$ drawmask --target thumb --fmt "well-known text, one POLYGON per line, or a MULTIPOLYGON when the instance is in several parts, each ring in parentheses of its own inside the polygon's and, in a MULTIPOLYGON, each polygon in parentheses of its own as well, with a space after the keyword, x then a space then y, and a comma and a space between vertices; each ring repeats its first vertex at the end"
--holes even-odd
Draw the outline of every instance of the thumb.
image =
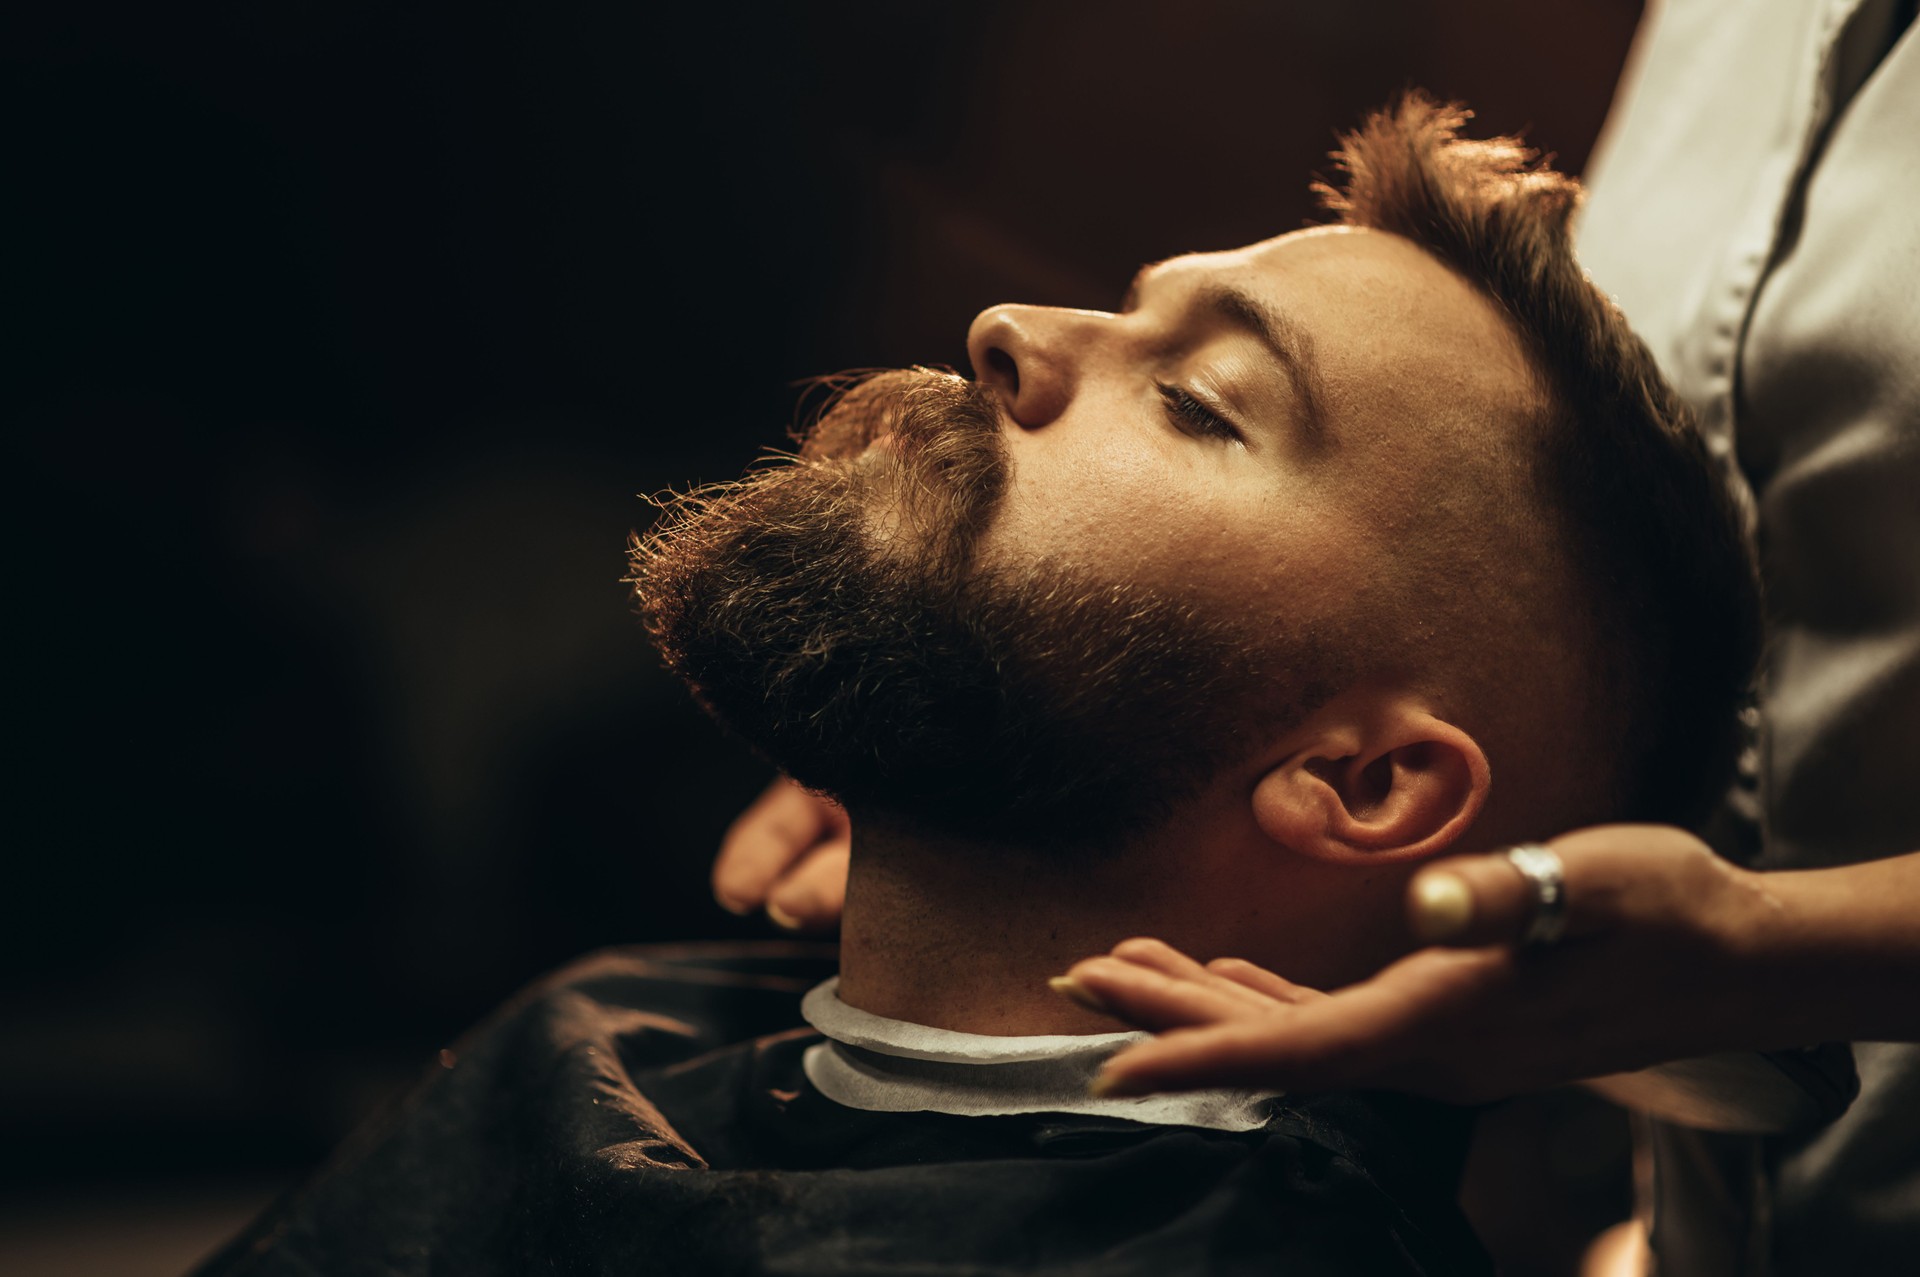
POLYGON ((1501 854, 1452 857, 1424 868, 1409 882, 1406 897, 1407 920, 1412 934, 1420 943, 1460 947, 1518 943, 1537 903, 1529 881, 1501 854))
MULTIPOLYGON (((1415 938, 1423 944, 1463 947, 1520 944, 1539 904, 1535 886, 1503 853, 1453 857, 1425 867, 1409 882, 1406 900, 1408 924, 1415 938)), ((1614 919, 1622 892, 1622 882, 1647 873, 1640 859, 1668 855, 1659 842, 1680 832, 1628 826, 1592 829, 1557 839, 1548 845, 1562 865, 1566 936, 1576 936, 1605 930, 1614 919)))

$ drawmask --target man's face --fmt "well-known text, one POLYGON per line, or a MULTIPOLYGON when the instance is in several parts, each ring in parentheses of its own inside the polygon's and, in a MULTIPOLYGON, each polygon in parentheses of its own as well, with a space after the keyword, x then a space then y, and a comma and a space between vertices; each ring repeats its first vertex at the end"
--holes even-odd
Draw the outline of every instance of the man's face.
POLYGON ((1483 448, 1524 397, 1521 353, 1491 305, 1421 250, 1382 233, 1302 232, 1231 252, 1182 257, 1142 273, 1121 313, 999 306, 976 319, 968 340, 979 384, 933 373, 892 374, 861 387, 829 411, 803 445, 801 464, 759 472, 724 494, 688 503, 635 552, 637 591, 663 653, 717 714, 799 780, 863 806, 977 838, 1109 841, 1144 827, 1353 677, 1356 650, 1400 638, 1366 602, 1396 540, 1419 534, 1461 448, 1483 448))
POLYGON ((1003 403, 1011 468, 1009 489, 981 550, 985 563, 1049 560, 1226 602, 1244 615, 1301 619, 1335 617, 1398 539, 1416 534, 1420 515, 1461 458, 1500 444, 1499 426, 1519 411, 1527 374, 1520 346, 1492 304, 1424 251, 1392 235, 1339 228, 1294 233, 1234 251, 1178 257, 1141 272, 1118 313, 1012 306, 988 309, 970 327, 969 353, 977 375, 1003 403))

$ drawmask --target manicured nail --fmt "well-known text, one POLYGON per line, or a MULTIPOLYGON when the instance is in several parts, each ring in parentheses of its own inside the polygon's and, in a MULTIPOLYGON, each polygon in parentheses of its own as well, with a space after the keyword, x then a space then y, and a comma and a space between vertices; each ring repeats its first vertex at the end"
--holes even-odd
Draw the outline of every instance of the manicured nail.
POLYGON ((1059 976, 1048 979, 1050 989, 1088 1010, 1102 1014, 1111 1014, 1111 1008, 1088 988, 1070 976, 1059 976))
POLYGON ((1457 937, 1466 931, 1473 918, 1474 902, 1471 889, 1463 878, 1448 872, 1430 872, 1417 877, 1412 885, 1409 913, 1410 926, 1416 938, 1424 942, 1442 942, 1457 937))
POLYGON ((798 931, 804 928, 804 922, 799 918, 787 912, 774 903, 770 902, 765 907, 765 911, 770 920, 777 926, 788 931, 798 931))

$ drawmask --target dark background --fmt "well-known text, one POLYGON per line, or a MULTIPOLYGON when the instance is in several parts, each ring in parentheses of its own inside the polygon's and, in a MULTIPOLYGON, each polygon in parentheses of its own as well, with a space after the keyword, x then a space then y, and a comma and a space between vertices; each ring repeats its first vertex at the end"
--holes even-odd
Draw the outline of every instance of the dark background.
MULTIPOLYGON (((1486 130, 1519 130, 1578 170, 1602 118, 1640 6, 1627 0, 1287 2, 835 3, 592 8, 316 3, 127 12, 50 7, 0 40, 5 235, 0 240, 10 531, 9 820, 0 912, 0 1260, 63 1272, 171 1271, 293 1178, 452 1035, 533 974, 597 945, 766 932, 713 906, 704 873, 720 832, 768 773, 701 719, 645 649, 620 582, 625 534, 649 518, 636 494, 731 476, 783 436, 801 377, 846 367, 921 361, 963 366, 966 321, 1000 299, 1110 307, 1136 265, 1180 251, 1231 246, 1302 225, 1334 132, 1408 84, 1466 99, 1486 130)), ((1546 1118, 1524 1163, 1582 1177, 1612 1136, 1546 1118)))

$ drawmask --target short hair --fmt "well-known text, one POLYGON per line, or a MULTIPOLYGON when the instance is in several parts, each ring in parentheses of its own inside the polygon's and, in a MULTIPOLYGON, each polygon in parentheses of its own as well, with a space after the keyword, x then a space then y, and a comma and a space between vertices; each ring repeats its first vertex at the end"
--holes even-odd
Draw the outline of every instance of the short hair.
POLYGON ((1748 516, 1730 476, 1705 445, 1693 418, 1623 314, 1588 278, 1574 255, 1570 225, 1583 191, 1513 137, 1467 140, 1458 134, 1471 113, 1415 92, 1366 120, 1333 155, 1344 182, 1315 184, 1324 205, 1346 224, 1404 236, 1455 270, 1505 313, 1530 356, 1538 384, 1525 469, 1587 611, 1589 677, 1604 739, 1592 743, 1613 754, 1612 817, 1692 823, 1724 792, 1741 745, 1740 708, 1750 693, 1762 643, 1762 612, 1748 516))

